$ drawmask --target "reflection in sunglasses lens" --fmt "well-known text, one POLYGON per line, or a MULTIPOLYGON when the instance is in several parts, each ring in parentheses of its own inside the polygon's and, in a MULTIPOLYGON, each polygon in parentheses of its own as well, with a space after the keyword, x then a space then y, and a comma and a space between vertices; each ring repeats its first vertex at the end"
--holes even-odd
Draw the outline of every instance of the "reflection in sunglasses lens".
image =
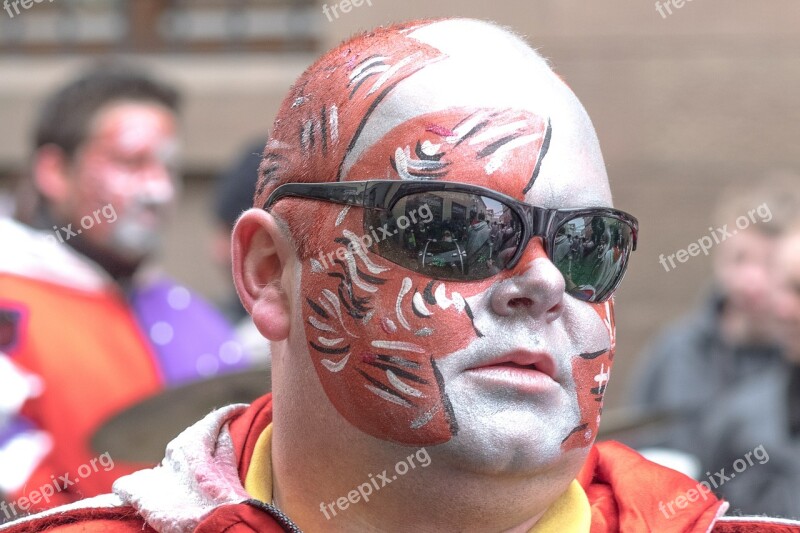
POLYGON ((505 205, 491 198, 467 193, 437 191, 407 195, 395 204, 390 212, 375 210, 366 215, 365 226, 384 227, 390 237, 373 246, 372 251, 407 268, 437 279, 468 280, 484 279, 501 271, 514 256, 522 235, 522 224, 518 216, 505 205))
MULTIPOLYGON (((371 251, 404 267, 435 279, 464 281, 486 279, 504 270, 516 255, 524 234, 523 222, 514 210, 494 198, 462 192, 434 191, 404 195, 390 210, 368 209, 365 213, 365 229, 383 228, 377 233, 384 236, 372 245, 371 251)), ((566 292, 581 300, 594 301, 605 299, 616 286, 626 265, 632 242, 631 228, 623 221, 610 216, 582 215, 563 222, 555 234, 550 257, 565 278, 566 292)))
POLYGON ((580 216, 566 222, 561 226, 556 234, 553 246, 553 262, 562 273, 565 279, 567 292, 580 299, 591 301, 602 300, 614 289, 626 264, 632 241, 630 227, 625 223, 613 217, 599 216, 580 216))

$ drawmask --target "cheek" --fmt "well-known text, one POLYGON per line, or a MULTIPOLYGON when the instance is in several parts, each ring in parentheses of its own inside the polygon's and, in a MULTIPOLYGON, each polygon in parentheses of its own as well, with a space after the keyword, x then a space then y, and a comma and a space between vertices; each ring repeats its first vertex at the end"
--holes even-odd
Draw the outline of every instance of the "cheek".
POLYGON ((80 171, 80 190, 84 205, 95 209, 111 203, 118 212, 122 212, 127 204, 137 194, 136 181, 127 173, 120 169, 115 165, 101 157, 93 157, 87 154, 80 171))
POLYGON ((377 438, 409 445, 432 445, 449 441, 458 429, 437 368, 437 359, 467 346, 477 338, 467 298, 486 288, 479 284, 450 285, 421 276, 366 251, 360 212, 334 216, 331 226, 336 228, 335 232, 325 232, 326 236, 304 238, 302 277, 304 327, 310 355, 327 397, 342 416, 361 430, 377 438), (464 286, 470 289, 471 293, 462 293, 464 286))
POLYGON ((593 304, 592 306, 607 330, 609 342, 608 349, 598 352, 574 357, 572 365, 572 372, 574 380, 580 417, 580 424, 574 428, 561 445, 566 450, 584 448, 592 444, 597 435, 606 387, 609 380, 616 346, 613 300, 609 300, 602 304, 593 304))

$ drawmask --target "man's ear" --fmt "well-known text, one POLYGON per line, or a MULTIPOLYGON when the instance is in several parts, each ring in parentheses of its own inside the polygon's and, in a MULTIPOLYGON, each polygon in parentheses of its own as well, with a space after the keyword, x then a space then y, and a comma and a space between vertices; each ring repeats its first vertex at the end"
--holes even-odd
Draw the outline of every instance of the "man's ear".
POLYGON ((280 341, 288 338, 291 319, 290 295, 286 283, 291 278, 295 252, 289 237, 285 235, 273 216, 264 210, 254 208, 245 212, 238 220, 233 230, 232 241, 232 254, 233 276, 237 292, 243 305, 251 315, 255 324, 261 335, 271 341, 280 341))
POLYGON ((33 160, 33 175, 35 186, 41 195, 54 205, 59 205, 64 203, 70 195, 69 159, 61 148, 51 144, 40 147, 35 153, 33 160))

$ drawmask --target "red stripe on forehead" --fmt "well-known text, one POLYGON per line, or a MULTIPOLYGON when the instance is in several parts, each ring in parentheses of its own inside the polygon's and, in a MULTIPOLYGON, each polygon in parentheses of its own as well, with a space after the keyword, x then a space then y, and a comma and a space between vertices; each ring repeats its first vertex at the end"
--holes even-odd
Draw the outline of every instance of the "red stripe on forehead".
POLYGON ((533 178, 545 142, 548 124, 547 120, 528 111, 457 108, 420 115, 393 129, 364 151, 343 179, 348 180, 382 179, 433 180, 465 182, 490 188, 522 200, 524 191, 533 178))
POLYGON ((261 166, 262 182, 259 188, 259 197, 263 202, 267 184, 271 188, 287 181, 334 181, 347 154, 351 150, 368 119, 377 106, 397 84, 428 65, 446 57, 436 49, 406 36, 407 27, 393 27, 372 32, 348 42, 327 54, 305 72, 295 84, 283 104, 276 119, 272 136, 265 150, 265 159, 261 166))

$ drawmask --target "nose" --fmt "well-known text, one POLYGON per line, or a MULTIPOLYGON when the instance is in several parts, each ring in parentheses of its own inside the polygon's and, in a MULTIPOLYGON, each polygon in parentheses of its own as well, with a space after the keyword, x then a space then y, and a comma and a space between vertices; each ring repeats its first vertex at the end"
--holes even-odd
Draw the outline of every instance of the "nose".
POLYGON ((560 317, 563 312, 564 304, 565 280, 561 273, 549 259, 544 250, 541 238, 534 238, 528 245, 522 257, 512 272, 512 276, 495 284, 492 290, 490 305, 493 311, 500 316, 526 316, 551 322, 560 317))

